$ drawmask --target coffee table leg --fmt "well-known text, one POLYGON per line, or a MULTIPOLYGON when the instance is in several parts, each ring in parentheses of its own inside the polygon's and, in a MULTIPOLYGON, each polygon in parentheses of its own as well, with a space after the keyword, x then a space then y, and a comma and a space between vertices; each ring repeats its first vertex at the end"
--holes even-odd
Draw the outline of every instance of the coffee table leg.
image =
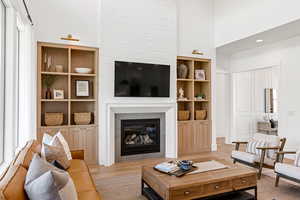
POLYGON ((144 195, 144 185, 145 183, 143 179, 141 181, 141 194, 144 195))
POLYGON ((257 200, 257 186, 255 186, 254 190, 255 188, 255 200, 257 200))

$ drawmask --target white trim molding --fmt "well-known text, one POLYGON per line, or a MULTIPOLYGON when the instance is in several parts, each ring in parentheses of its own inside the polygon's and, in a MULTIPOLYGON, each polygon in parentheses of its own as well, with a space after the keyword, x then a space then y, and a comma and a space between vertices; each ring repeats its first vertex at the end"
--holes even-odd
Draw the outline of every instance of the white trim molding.
POLYGON ((107 131, 101 134, 102 138, 100 138, 99 146, 105 147, 100 151, 101 163, 106 166, 109 166, 115 163, 115 114, 122 113, 165 113, 165 134, 166 132, 165 157, 168 158, 177 158, 177 140, 176 107, 176 103, 164 103, 160 104, 156 103, 144 103, 124 104, 110 103, 106 105, 107 125, 107 131))

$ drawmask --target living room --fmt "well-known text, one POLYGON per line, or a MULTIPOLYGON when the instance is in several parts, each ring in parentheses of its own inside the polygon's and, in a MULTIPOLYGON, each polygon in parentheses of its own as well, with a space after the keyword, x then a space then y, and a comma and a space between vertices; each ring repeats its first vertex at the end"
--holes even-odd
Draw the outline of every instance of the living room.
POLYGON ((300 161, 298 127, 299 96, 297 92, 299 81, 298 56, 300 49, 300 15, 298 9, 300 3, 296 1, 270 0, 259 1, 217 0, 135 0, 128 1, 108 0, 43 0, 0 0, 1 9, 0 58, 1 65, 0 90, 0 199, 106 199, 111 200, 158 199, 271 199, 300 199, 300 161))

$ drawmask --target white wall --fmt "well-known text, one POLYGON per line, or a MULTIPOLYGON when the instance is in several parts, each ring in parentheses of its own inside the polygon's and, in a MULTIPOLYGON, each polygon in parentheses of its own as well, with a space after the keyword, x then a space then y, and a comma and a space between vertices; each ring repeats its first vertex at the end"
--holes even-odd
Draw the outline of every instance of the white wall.
POLYGON ((216 80, 216 132, 216 137, 224 137, 226 138, 226 142, 230 141, 228 140, 230 135, 229 131, 230 129, 230 107, 228 106, 230 103, 230 74, 225 71, 217 71, 216 80))
POLYGON ((299 148, 300 142, 300 138, 298 134, 300 115, 300 95, 298 87, 300 83, 299 75, 300 71, 299 67, 300 63, 299 57, 300 53, 300 37, 296 37, 273 44, 245 51, 232 55, 230 61, 231 69, 233 72, 273 66, 280 66, 279 97, 279 135, 287 138, 287 148, 292 149, 299 148))
POLYGON ((28 2, 33 20, 34 24, 34 28, 37 41, 60 43, 83 45, 90 46, 99 47, 99 40, 100 36, 99 32, 100 28, 99 22, 100 18, 100 6, 101 0, 44 0, 42 1, 30 1, 28 2), (80 42, 78 43, 63 41, 59 38, 65 37, 69 34, 72 34, 74 38, 80 39, 80 42))
MULTIPOLYGON (((88 0, 84 1, 80 0, 50 0, 46 1, 30 1, 30 6, 35 26, 35 30, 36 40, 42 41, 69 44, 69 42, 60 41, 60 37, 70 33, 76 37, 80 38, 80 42, 75 44, 99 47, 100 51, 100 106, 100 134, 109 131, 106 126, 106 111, 108 103, 172 103, 176 104, 176 56, 191 56, 192 49, 199 49, 205 53, 203 57, 212 59, 213 66, 212 70, 213 74, 212 83, 214 89, 215 55, 215 51, 213 39, 213 2, 210 0, 192 0, 188 2, 181 0, 132 0, 128 1, 116 0, 88 0), (171 98, 114 98, 114 60, 166 64, 171 65, 171 98)), ((213 123, 213 146, 215 149, 215 129, 213 123)), ((175 127, 176 122, 172 123, 175 127)))
POLYGON ((216 47, 250 36, 287 23, 296 20, 300 18, 300 14, 299 9, 300 5, 300 1, 294 0, 290 1, 278 0, 214 0, 215 26, 215 43, 216 47))
POLYGON ((197 57, 211 58, 215 57, 214 38, 214 26, 213 5, 213 1, 207 0, 188 0, 190 1, 182 0, 178 0, 178 55, 185 56, 193 56, 191 50, 198 49, 205 54, 197 57))

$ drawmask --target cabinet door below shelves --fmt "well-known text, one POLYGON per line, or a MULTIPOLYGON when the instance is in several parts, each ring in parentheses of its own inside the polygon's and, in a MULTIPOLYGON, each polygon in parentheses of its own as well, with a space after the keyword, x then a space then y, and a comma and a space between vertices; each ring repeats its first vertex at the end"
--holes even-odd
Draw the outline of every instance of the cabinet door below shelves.
POLYGON ((206 122, 196 121, 192 124, 194 125, 193 144, 193 151, 196 153, 204 152, 212 150, 211 149, 211 137, 209 125, 209 122, 206 122))
POLYGON ((97 150, 98 152, 97 143, 97 128, 95 127, 76 127, 74 128, 70 128, 70 133, 72 136, 72 149, 76 150, 81 149, 83 149, 85 153, 85 161, 89 164, 96 164, 97 162, 97 150))
POLYGON ((192 153, 193 149, 193 146, 191 145, 193 142, 193 126, 192 122, 178 122, 178 154, 180 155, 184 155, 192 153))

